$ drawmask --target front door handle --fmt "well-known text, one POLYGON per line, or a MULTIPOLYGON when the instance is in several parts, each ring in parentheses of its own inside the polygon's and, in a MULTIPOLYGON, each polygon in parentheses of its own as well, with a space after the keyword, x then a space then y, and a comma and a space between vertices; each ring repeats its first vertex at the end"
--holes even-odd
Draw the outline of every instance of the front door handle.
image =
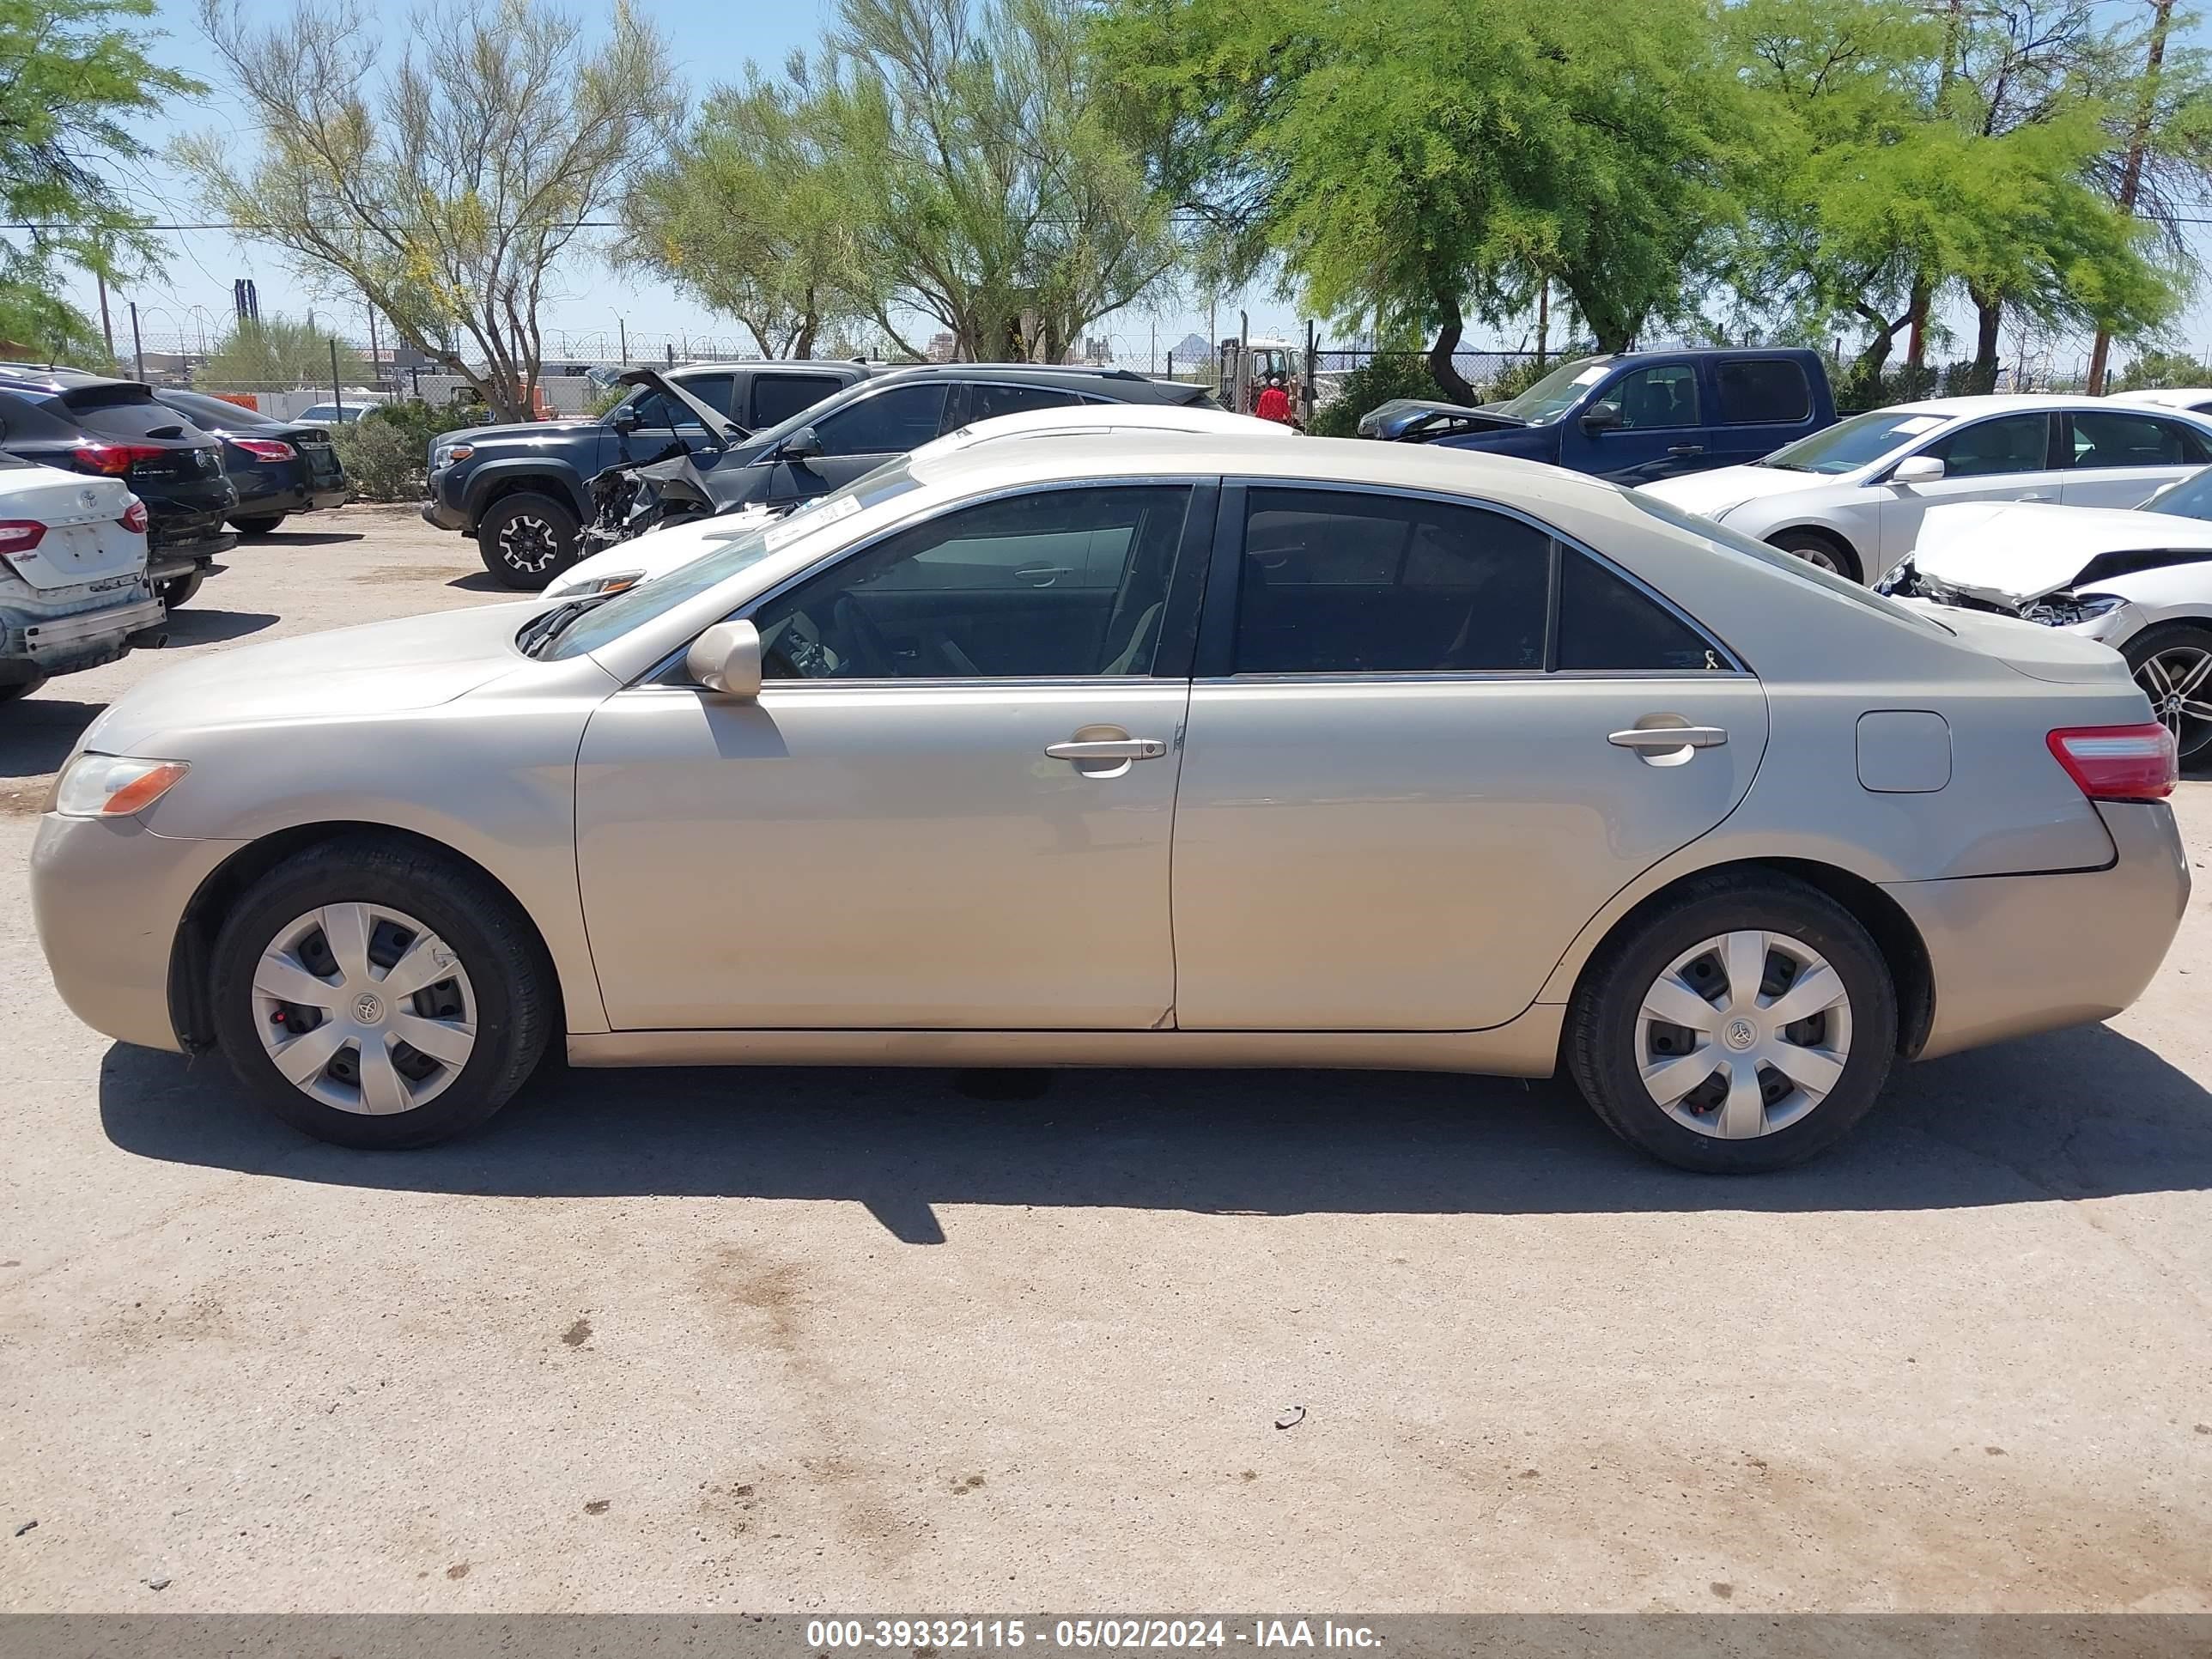
POLYGON ((1667 453, 1671 456, 1684 457, 1702 454, 1705 451, 1705 447, 1701 445, 1682 445, 1670 447, 1667 453))
POLYGON ((1059 578, 1073 574, 1072 568, 1031 565, 1018 568, 1012 573, 1018 577, 1035 586, 1042 587, 1052 586, 1059 578))
POLYGON ((1607 738, 1611 744, 1641 752, 1669 751, 1686 748, 1698 749, 1723 745, 1728 741, 1725 729, 1714 726, 1640 726, 1613 732, 1607 738))
POLYGON ((2047 493, 2039 491, 2023 493, 2014 499, 2025 502, 2043 501, 2051 499, 2047 493))
POLYGON ((1162 757, 1168 748, 1164 739, 1133 738, 1072 740, 1048 744, 1044 752, 1049 757, 1079 763, 1112 760, 1131 761, 1162 757))

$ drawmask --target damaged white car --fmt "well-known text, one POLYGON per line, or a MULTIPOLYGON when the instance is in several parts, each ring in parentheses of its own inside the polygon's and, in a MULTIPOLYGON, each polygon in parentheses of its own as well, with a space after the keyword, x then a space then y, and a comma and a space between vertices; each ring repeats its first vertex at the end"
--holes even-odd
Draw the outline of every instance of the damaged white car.
POLYGON ((2100 641, 2122 652, 2160 720, 2173 732, 2182 762, 2212 760, 2212 467, 2168 485, 2136 509, 2104 509, 2057 505, 1981 503, 1938 507, 1926 514, 1915 553, 1878 583, 1878 592, 2021 617, 2100 641))

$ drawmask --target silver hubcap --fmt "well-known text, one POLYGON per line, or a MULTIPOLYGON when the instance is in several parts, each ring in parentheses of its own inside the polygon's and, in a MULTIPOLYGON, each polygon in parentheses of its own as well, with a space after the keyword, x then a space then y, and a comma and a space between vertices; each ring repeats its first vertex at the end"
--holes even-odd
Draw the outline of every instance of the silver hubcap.
POLYGON ((1842 574, 1840 562, 1834 555, 1824 548, 1810 545, 1787 549, 1793 556, 1808 563, 1834 574, 1842 574))
POLYGON ((434 1099, 460 1074, 474 1049, 477 1008, 470 981, 455 952, 420 921, 398 910, 374 903, 327 905, 295 919, 278 933, 258 962, 253 985, 257 1026, 272 1063, 295 1086, 320 1103, 349 1112, 385 1115, 415 1109, 434 1099))
POLYGON ((1729 1139, 1753 1138, 1780 1130, 1816 1108, 1839 1080, 1849 1057, 1851 1009, 1841 978, 1817 951, 1785 934, 1741 930, 1706 939, 1678 957, 1647 990, 1637 1018, 1635 1037, 1638 1072, 1652 1100, 1678 1122, 1705 1135, 1729 1139))
POLYGON ((502 559, 519 570, 533 573, 548 568, 559 556, 559 540, 551 525, 540 518, 524 514, 509 520, 498 535, 497 543, 502 559))
POLYGON ((2135 679, 2150 701, 2154 716, 2167 726, 2182 757, 2191 756, 2212 739, 2212 653, 2193 647, 2174 646, 2148 658, 2135 672, 2135 679))

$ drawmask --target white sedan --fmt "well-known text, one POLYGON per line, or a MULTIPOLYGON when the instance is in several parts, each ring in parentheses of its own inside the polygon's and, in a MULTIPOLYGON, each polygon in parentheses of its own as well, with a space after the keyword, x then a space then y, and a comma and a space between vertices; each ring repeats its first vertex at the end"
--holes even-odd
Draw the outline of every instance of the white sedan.
POLYGON ((1927 515, 1918 550, 1887 588, 1953 605, 2009 613, 2099 641, 2122 652, 2156 714, 2172 732, 2183 762, 2212 757, 2212 468, 2162 490, 2136 511, 2031 504, 1945 507, 1927 515))
POLYGON ((2123 508, 2138 506, 2155 490, 2212 461, 2212 419, 2178 410, 2153 410, 2096 398, 2017 394, 1934 399, 1902 404, 1848 418, 1752 464, 1688 475, 1643 486, 1646 493, 1858 580, 1870 582, 1913 552, 1927 511, 1946 503, 2019 501, 2123 508))
POLYGON ((93 667, 125 655, 137 638, 161 624, 165 607, 147 585, 148 518, 145 506, 119 477, 81 474, 0 453, 0 704, 34 693, 51 676, 93 667))
MULTIPOLYGON (((824 512, 833 517, 850 506, 840 494, 805 501, 785 515, 761 505, 669 526, 606 549, 567 568, 542 590, 548 598, 576 599, 616 592, 683 567, 739 536, 783 518, 775 537, 787 540, 805 532, 824 512)), ((1275 439, 1299 435, 1290 426, 1204 406, 1112 404, 1036 409, 975 422, 917 447, 909 459, 940 458, 986 443, 1066 436, 1106 438, 1117 433, 1177 434, 1197 437, 1275 439)))

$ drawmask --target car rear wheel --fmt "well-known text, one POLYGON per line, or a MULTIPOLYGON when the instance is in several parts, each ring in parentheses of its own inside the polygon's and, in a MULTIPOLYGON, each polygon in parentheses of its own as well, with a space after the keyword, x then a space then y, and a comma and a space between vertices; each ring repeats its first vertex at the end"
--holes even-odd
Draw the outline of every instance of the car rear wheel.
POLYGON ((243 535, 252 537, 266 536, 274 532, 283 524, 289 515, 281 514, 270 515, 236 518, 230 520, 233 526, 243 535))
POLYGON ((2212 758, 2212 629, 2185 623, 2171 623, 2151 628, 2126 642, 2123 652, 2138 684, 2149 698, 2154 715, 2172 732, 2183 763, 2212 758))
POLYGON ((1856 919, 1822 893, 1778 875, 1695 881, 1609 942, 1580 987, 1568 1024, 1566 1056, 1574 1079, 1601 1119, 1626 1139, 1662 1161, 1704 1173, 1752 1173, 1794 1164, 1834 1145, 1871 1109, 1894 1060, 1898 1016, 1894 988, 1881 951, 1856 919))
POLYGON ((196 595, 204 581, 205 572, 196 570, 189 574, 173 578, 158 584, 158 592, 167 609, 173 611, 182 606, 196 595))
POLYGON ((488 570, 505 586, 525 591, 538 591, 579 556, 580 525, 575 514, 563 503, 541 493, 521 493, 503 497, 486 511, 477 532, 482 557, 488 570))
POLYGON ((1857 559, 1842 543, 1817 532, 1800 530, 1781 532, 1770 538, 1771 544, 1808 562, 1856 582, 1863 580, 1857 559))
POLYGON ((366 837, 313 848, 271 870, 235 905, 216 944, 211 985, 216 1035, 239 1079, 275 1115, 311 1135, 343 1146, 374 1149, 424 1146, 482 1124, 513 1096, 538 1064, 556 1021, 550 965, 520 910, 487 879, 456 862, 406 846, 366 837))

